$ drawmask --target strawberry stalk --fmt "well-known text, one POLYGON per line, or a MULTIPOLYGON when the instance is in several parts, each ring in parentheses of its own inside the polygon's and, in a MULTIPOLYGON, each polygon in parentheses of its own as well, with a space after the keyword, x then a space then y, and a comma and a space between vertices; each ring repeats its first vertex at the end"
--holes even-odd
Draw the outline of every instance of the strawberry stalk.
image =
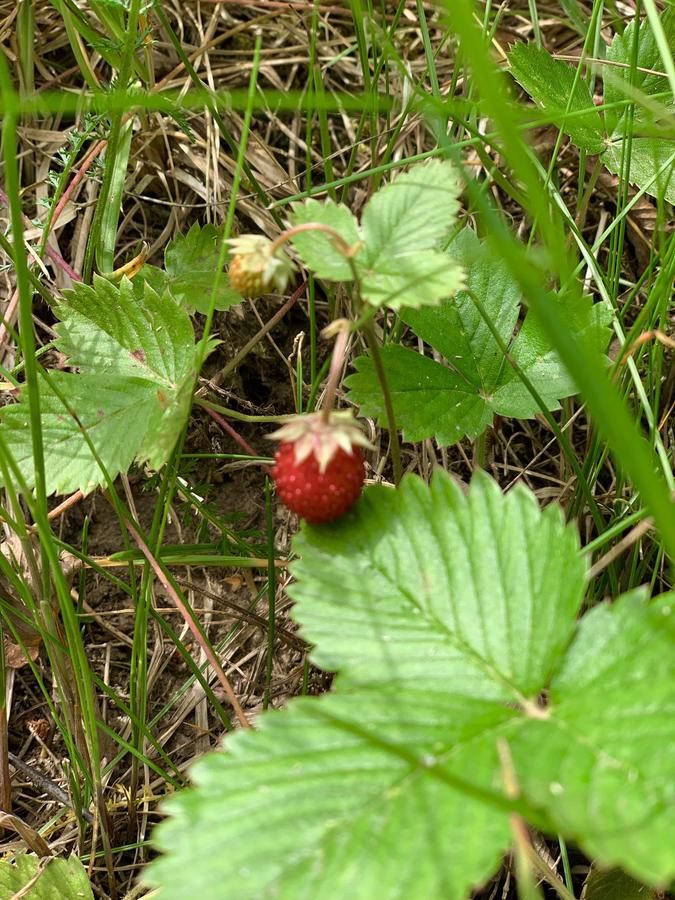
MULTIPOLYGON (((283 251, 284 245, 296 235, 303 232, 317 231, 330 236, 337 250, 343 255, 351 270, 356 292, 357 309, 362 309, 363 303, 360 294, 360 278, 354 259, 361 246, 360 241, 350 246, 335 229, 317 222, 308 222, 286 229, 273 241, 263 237, 250 235, 228 240, 234 253, 229 272, 231 285, 243 295, 258 296, 274 286, 283 291, 292 270, 292 263, 283 251)), ((388 426, 395 484, 400 483, 402 470, 399 439, 392 399, 372 323, 367 315, 362 315, 358 323, 363 330, 383 396, 388 426)), ((324 402, 320 416, 324 429, 330 424, 338 385, 346 353, 349 333, 354 327, 353 323, 340 322, 332 358, 324 402)), ((335 323, 328 328, 332 334, 335 323)))
POLYGON ((321 415, 323 421, 327 424, 335 404, 335 399, 344 364, 350 331, 350 323, 346 320, 339 320, 324 330, 324 336, 328 336, 335 328, 339 327, 332 355, 328 378, 321 415))

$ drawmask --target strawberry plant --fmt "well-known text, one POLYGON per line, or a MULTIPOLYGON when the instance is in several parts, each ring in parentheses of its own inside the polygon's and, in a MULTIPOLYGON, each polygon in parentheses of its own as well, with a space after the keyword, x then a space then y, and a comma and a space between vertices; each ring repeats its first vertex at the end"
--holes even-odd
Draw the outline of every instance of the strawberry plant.
MULTIPOLYGON (((516 280, 469 228, 464 228, 450 244, 447 252, 464 267, 466 286, 453 298, 423 309, 404 309, 399 319, 444 358, 440 361, 399 343, 391 342, 381 350, 396 419, 408 440, 416 441, 434 437, 443 444, 453 444, 465 436, 475 438, 491 425, 494 414, 528 419, 544 409, 557 409, 559 400, 576 393, 576 386, 534 318, 529 312, 520 323, 521 295, 516 280)), ((596 352, 603 352, 608 342, 611 311, 606 305, 581 297, 567 300, 563 312, 576 337, 596 352)), ((372 359, 363 355, 355 361, 356 372, 346 380, 352 398, 365 413, 384 421, 385 409, 372 359)), ((551 292, 549 302, 560 306, 562 302, 551 292)))
POLYGON ((467 900, 668 900, 675 895, 675 647, 672 320, 675 237, 672 232, 675 8, 671 0, 482 3, 477 0, 274 4, 158 3, 139 0, 17 3, 0 30, 1 184, 0 443, 0 897, 152 897, 467 900))
MULTIPOLYGON (((46 493, 87 492, 124 472, 136 461, 157 470, 167 461, 189 412, 200 352, 188 314, 168 292, 161 297, 147 283, 141 297, 126 278, 117 286, 102 277, 95 277, 91 287, 78 283, 57 306, 58 323, 55 344, 77 371, 44 373, 40 383, 42 428, 46 451, 46 493)), ((34 486, 33 451, 28 406, 20 396, 19 403, 4 408, 0 414, 0 426, 12 449, 12 455, 28 487, 34 486)))
MULTIPOLYGON (((622 33, 616 34, 606 51, 606 59, 598 70, 604 84, 603 111, 596 109, 587 83, 581 75, 566 62, 556 59, 543 48, 532 45, 518 44, 509 53, 510 72, 518 82, 580 149, 599 155, 599 160, 612 172, 623 173, 626 129, 636 127, 630 143, 628 179, 648 193, 675 203, 675 145, 668 130, 668 118, 675 108, 672 77, 662 70, 661 47, 648 17, 641 22, 633 20, 622 33)), ((675 11, 670 5, 659 19, 666 48, 675 45, 675 11)))
POLYGON ((254 730, 229 736, 225 752, 204 757, 192 770, 196 786, 167 802, 168 821, 158 827, 156 841, 165 854, 149 868, 149 879, 167 900, 198 892, 206 896, 257 897, 462 898, 492 875, 508 848, 522 840, 519 820, 539 830, 573 839, 603 866, 618 865, 645 883, 663 887, 675 876, 674 835, 675 594, 664 594, 650 601, 643 589, 594 608, 580 619, 589 569, 574 527, 565 524, 556 504, 540 510, 531 492, 519 487, 505 496, 487 476, 476 476, 467 492, 439 470, 428 487, 417 477, 406 477, 398 490, 369 487, 356 508, 336 524, 305 528, 294 541, 294 614, 319 666, 339 674, 329 695, 293 700, 287 710, 265 713, 254 730))

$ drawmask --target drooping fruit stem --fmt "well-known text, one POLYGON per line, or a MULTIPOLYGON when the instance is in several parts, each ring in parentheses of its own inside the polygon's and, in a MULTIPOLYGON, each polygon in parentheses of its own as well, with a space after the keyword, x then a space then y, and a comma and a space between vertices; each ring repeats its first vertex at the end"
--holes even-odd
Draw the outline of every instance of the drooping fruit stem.
MULTIPOLYGON (((399 485, 402 475, 402 469, 399 438, 391 395, 370 315, 366 314, 359 319, 358 326, 365 336, 383 396, 389 433, 395 485, 399 485)), ((351 268, 355 291, 357 307, 361 307, 360 280, 354 257, 362 245, 358 242, 350 246, 337 231, 330 227, 317 222, 309 222, 292 227, 283 232, 271 245, 270 250, 273 253, 296 234, 308 231, 317 231, 330 235, 337 250, 342 253, 351 268)), ((354 324, 346 321, 338 331, 331 361, 325 398, 321 413, 324 422, 328 422, 334 405, 336 393, 344 360, 349 334, 354 324)), ((329 328, 331 332, 339 323, 333 323, 329 328)))
POLYGON ((269 249, 271 254, 273 254, 297 234, 309 231, 318 231, 326 234, 331 237, 336 248, 340 252, 349 260, 359 248, 360 244, 352 246, 348 244, 340 234, 335 229, 317 222, 309 222, 294 226, 282 232, 272 243, 269 249))
POLYGON ((335 398, 344 362, 350 331, 350 324, 348 320, 339 320, 339 323, 332 323, 331 330, 336 326, 340 329, 337 333, 332 355, 324 400, 322 407, 321 414, 323 422, 328 424, 335 402, 335 398))

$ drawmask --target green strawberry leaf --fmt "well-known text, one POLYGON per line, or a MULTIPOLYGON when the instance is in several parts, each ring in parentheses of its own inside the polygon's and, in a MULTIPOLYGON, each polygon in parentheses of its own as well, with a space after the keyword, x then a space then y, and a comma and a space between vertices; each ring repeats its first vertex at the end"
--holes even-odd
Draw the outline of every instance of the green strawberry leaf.
POLYGON ((315 644, 315 662, 340 669, 336 694, 292 703, 288 711, 263 717, 259 733, 233 736, 226 755, 214 755, 194 767, 198 788, 173 800, 174 819, 157 830, 161 848, 182 848, 155 864, 151 877, 169 900, 185 895, 185 860, 192 855, 199 889, 208 896, 223 883, 228 895, 345 898, 463 898, 494 871, 511 840, 502 788, 494 773, 498 764, 494 734, 515 717, 524 689, 535 694, 544 686, 571 637, 584 586, 584 565, 577 552, 577 537, 554 506, 541 514, 532 496, 520 489, 505 499, 489 479, 474 483, 469 499, 444 475, 427 488, 416 478, 406 479, 400 493, 381 488, 367 491, 358 512, 332 527, 309 529, 297 539, 294 594, 304 635, 315 644), (225 840, 230 850, 228 861, 218 862, 213 849, 225 840), (248 831, 241 833, 244 805, 248 831), (335 627, 340 593, 340 628, 335 627), (495 547, 486 560, 482 547, 495 547), (542 639, 532 648, 530 634, 542 639))
POLYGON ((21 896, 29 900, 93 900, 94 896, 85 868, 77 857, 72 853, 67 859, 55 857, 42 861, 37 855, 20 853, 15 856, 12 862, 8 860, 0 860, 0 894, 8 898, 21 896))
MULTIPOLYGON (((641 134, 640 129, 646 125, 651 126, 661 110, 672 117, 675 105, 669 80, 665 72, 662 57, 649 20, 645 18, 642 22, 632 21, 621 34, 615 36, 607 52, 608 65, 603 69, 605 102, 609 107, 605 116, 612 135, 602 160, 609 170, 620 175, 624 174, 625 131, 627 126, 633 134, 630 146, 630 168, 628 180, 651 195, 675 204, 675 142, 669 137, 657 137, 641 134), (624 101, 633 99, 637 90, 638 96, 633 108, 634 121, 626 123, 627 108, 624 101), (638 29, 636 68, 631 72, 631 64, 636 27, 638 29), (646 100, 653 101, 648 107, 646 100)), ((675 9, 671 6, 663 12, 660 20, 671 54, 675 54, 675 9)))
MULTIPOLYGON (((668 78, 665 72, 662 58, 649 21, 646 17, 640 23, 633 19, 621 34, 616 34, 607 52, 607 64, 603 69, 604 93, 604 103, 611 107, 604 113, 610 131, 620 134, 622 130, 619 124, 625 113, 624 101, 630 100, 636 90, 647 97, 657 97, 662 104, 672 106, 673 99, 668 78), (635 72, 631 73, 631 63, 636 27, 639 31, 635 72)), ((675 51, 675 8, 671 7, 663 12, 660 20, 671 52, 675 51)), ((645 111, 636 103, 635 115, 638 120, 644 117, 645 111)))
MULTIPOLYGON (((279 898, 320 897, 324 900, 386 900, 404 897, 408 900, 465 900, 472 886, 493 874, 509 844, 509 822, 489 804, 470 798, 446 782, 447 771, 433 769, 434 748, 442 751, 457 740, 456 750, 482 770, 494 762, 484 748, 473 744, 471 727, 465 728, 471 705, 403 687, 397 695, 361 691, 357 697, 335 694, 292 702, 288 710, 264 715, 257 733, 237 733, 226 743, 228 753, 203 757, 191 770, 198 788, 178 794, 165 808, 173 817, 155 830, 156 843, 167 854, 151 864, 145 878, 165 900, 181 900, 190 892, 206 897, 279 898)), ((495 705, 477 703, 473 710, 485 731, 498 726, 509 713, 495 705)))
POLYGON ((328 235, 313 230, 293 236, 293 244, 305 263, 317 276, 331 280, 352 281, 355 270, 360 282, 362 299, 377 307, 385 305, 397 310, 404 306, 414 308, 435 303, 454 294, 463 284, 463 271, 449 256, 438 251, 439 245, 452 229, 459 207, 458 200, 461 184, 455 168, 450 162, 434 160, 397 176, 374 195, 365 207, 360 228, 349 210, 329 200, 324 203, 312 200, 294 205, 291 220, 293 226, 315 222, 331 227, 338 232, 349 246, 359 248, 353 258, 353 268, 328 235))
POLYGON ((464 273, 455 260, 446 254, 436 250, 419 250, 409 255, 390 260, 384 259, 379 260, 377 269, 362 271, 361 295, 369 303, 376 306, 386 305, 391 308, 398 310, 404 307, 415 308, 425 305, 435 305, 438 301, 453 295, 464 285, 464 273))
MULTIPOLYGON (((107 481, 96 456, 112 478, 127 470, 135 460, 157 470, 167 461, 189 413, 198 357, 189 315, 168 294, 160 298, 147 284, 141 299, 126 278, 117 286, 96 276, 93 287, 78 284, 59 305, 56 345, 81 372, 77 373, 53 372, 40 382, 41 412, 48 493, 69 493, 79 489, 86 493, 107 481), (84 428, 93 446, 93 451, 82 434, 84 428)), ((0 424, 9 442, 13 456, 29 486, 35 485, 28 405, 21 394, 20 402, 0 410, 0 424)))
MULTIPOLYGON (((675 178, 673 174, 675 143, 668 137, 657 137, 640 134, 640 125, 652 123, 659 110, 671 115, 675 108, 668 78, 665 72, 662 57, 649 20, 645 18, 640 24, 633 20, 622 33, 615 36, 607 52, 607 64, 603 69, 605 114, 604 123, 594 105, 587 86, 581 79, 574 85, 575 73, 572 67, 552 57, 545 49, 519 43, 509 54, 512 76, 571 138, 576 145, 593 153, 598 153, 609 170, 618 174, 625 172, 622 158, 625 148, 626 100, 632 100, 636 92, 651 104, 635 102, 635 128, 631 122, 632 139, 629 181, 656 197, 675 203, 675 178), (631 64, 636 27, 638 29, 636 69, 631 73, 631 64)), ((675 9, 671 6, 661 15, 661 24, 672 55, 675 50, 675 9)))
MULTIPOLYGON (((573 395, 576 391, 576 385, 565 368, 561 366, 557 354, 553 351, 535 319, 530 315, 526 315, 524 322, 510 348, 510 357, 534 385, 549 409, 556 409, 558 399, 573 395)), ((611 318, 611 311, 602 303, 594 303, 586 296, 578 295, 568 299, 566 306, 566 319, 575 332, 576 343, 586 345, 590 350, 601 354, 606 349, 609 337, 608 324, 611 318)), ((494 392, 494 404, 500 415, 521 418, 532 417, 533 401, 531 394, 513 367, 509 366, 503 370, 499 385, 494 392)))
MULTIPOLYGON (((55 391, 43 379, 40 384, 41 422, 45 452, 45 470, 47 494, 65 494, 80 490, 85 494, 105 483, 105 477, 81 431, 85 429, 111 479, 129 469, 153 424, 157 424, 161 413, 157 399, 157 387, 143 379, 102 375, 81 375, 54 371, 49 377, 55 391), (77 415, 77 419, 69 413, 56 392, 64 397, 68 405, 77 415)), ((12 455, 30 489, 35 485, 28 405, 22 395, 19 403, 4 408, 0 413, 0 426, 11 449, 12 455)))
MULTIPOLYGON (((396 417, 407 439, 413 441, 434 437, 447 446, 466 436, 474 438, 491 424, 494 414, 529 418, 541 410, 513 367, 508 363, 494 335, 468 293, 460 292, 457 297, 434 308, 402 311, 401 317, 413 331, 447 360, 446 365, 400 345, 386 345, 381 352, 396 417)), ((550 410, 557 408, 559 400, 576 392, 575 385, 530 315, 526 316, 518 335, 513 337, 520 310, 519 287, 502 262, 495 259, 468 228, 451 245, 448 252, 465 270, 468 290, 479 299, 494 328, 508 348, 511 358, 521 367, 550 410)), ((610 338, 607 323, 612 312, 582 297, 566 310, 579 338, 601 353, 610 338)), ((373 363, 369 357, 359 357, 355 362, 356 372, 345 379, 352 398, 364 412, 386 423, 386 413, 373 363)))
POLYGON ((463 270, 449 257, 443 259, 437 248, 442 240, 447 237, 456 219, 461 183, 453 165, 444 161, 433 160, 398 176, 374 195, 365 207, 362 220, 364 246, 356 261, 362 282, 361 289, 363 299, 374 306, 387 305, 394 309, 432 304, 455 293, 463 282, 463 270))
MULTIPOLYGON (((180 235, 171 240, 165 251, 165 270, 150 266, 144 266, 133 281, 140 286, 146 280, 159 295, 168 291, 180 305, 189 310, 206 314, 209 309, 219 262, 222 242, 222 229, 209 224, 202 227, 195 223, 185 235, 180 235)), ((221 271, 216 292, 215 309, 224 310, 242 301, 242 297, 230 287, 227 278, 221 271)))
POLYGON ((595 107, 587 84, 581 77, 577 78, 575 69, 563 61, 554 59, 548 51, 534 45, 517 44, 508 55, 512 75, 535 101, 572 140, 576 145, 592 153, 602 153, 605 148, 605 137, 603 121, 595 107))
POLYGON ((455 166, 446 161, 432 160, 427 163, 416 165, 407 172, 400 174, 374 194, 365 207, 362 217, 363 238, 365 245, 359 260, 362 267, 379 271, 382 266, 389 267, 395 259, 407 257, 416 251, 434 249, 449 235, 459 210, 458 198, 461 192, 461 182, 455 166))
POLYGON ((505 497, 488 477, 474 479, 468 499, 450 478, 438 476, 428 488, 419 479, 407 479, 403 491, 369 490, 355 512, 341 524, 321 529, 304 529, 293 547, 301 558, 292 568, 296 581, 288 590, 297 602, 303 636, 315 647, 313 658, 323 669, 340 671, 341 685, 388 685, 392 679, 409 684, 424 676, 428 647, 434 644, 433 690, 444 688, 456 695, 515 703, 539 693, 547 684, 571 638, 583 594, 585 564, 577 554, 578 538, 573 528, 564 525, 559 508, 552 504, 542 514, 530 492, 516 489, 505 497), (336 596, 328 583, 334 578, 341 589, 343 624, 338 632, 330 625, 336 596))
POLYGON ((548 715, 537 722, 532 718, 509 744, 523 791, 536 803, 545 805, 553 828, 577 838, 587 852, 604 865, 619 865, 649 885, 666 884, 675 872, 675 618, 675 594, 665 594, 648 604, 642 590, 618 599, 613 606, 601 605, 585 616, 563 666, 551 683, 548 715))
MULTIPOLYGON (((656 197, 661 197, 671 203, 675 203, 675 140, 663 140, 647 137, 634 137, 631 142, 631 152, 629 181, 656 197)), ((601 160, 609 170, 617 174, 623 174, 622 156, 623 136, 617 131, 601 160)))
MULTIPOLYGON (((319 278, 336 281, 351 281, 353 277, 352 268, 342 252, 336 247, 334 239, 326 233, 316 230, 297 233, 292 239, 292 243, 307 267, 319 278)), ((358 223, 349 209, 330 200, 322 202, 310 199, 300 203, 293 204, 290 220, 292 226, 314 223, 326 226, 337 232, 349 247, 359 244, 360 238, 358 223)))
POLYGON ((134 290, 137 295, 142 297, 145 289, 146 284, 156 293, 161 296, 166 293, 170 295, 170 289, 168 283, 168 277, 164 269, 146 263, 133 278, 133 282, 134 290))
POLYGON ((174 386, 194 361, 194 332, 188 313, 169 296, 160 297, 149 285, 145 285, 143 296, 139 296, 129 280, 123 279, 117 286, 102 277, 95 276, 92 288, 80 283, 65 293, 64 300, 56 307, 60 321, 55 327, 57 348, 69 358, 69 363, 84 372, 95 374, 108 373, 143 378, 174 386))
POLYGON ((149 878, 166 900, 177 900, 189 891, 237 897, 389 898, 462 900, 495 871, 510 842, 509 810, 515 809, 531 823, 573 837, 602 864, 613 864, 620 853, 629 872, 651 884, 664 884, 675 875, 674 839, 675 729, 675 596, 668 595, 651 604, 634 595, 595 610, 575 625, 584 594, 586 569, 575 532, 554 504, 541 512, 532 493, 520 486, 505 496, 487 476, 476 476, 467 494, 440 470, 428 486, 408 475, 397 490, 369 487, 354 511, 332 525, 304 529, 294 542, 295 616, 313 647, 313 661, 338 672, 331 695, 292 701, 287 710, 262 714, 256 732, 240 732, 227 739, 226 752, 209 755, 194 767, 196 788, 180 793, 167 804, 170 817, 154 833, 164 855, 150 865, 149 878), (509 759, 522 797, 510 802, 504 784, 504 759, 509 759))

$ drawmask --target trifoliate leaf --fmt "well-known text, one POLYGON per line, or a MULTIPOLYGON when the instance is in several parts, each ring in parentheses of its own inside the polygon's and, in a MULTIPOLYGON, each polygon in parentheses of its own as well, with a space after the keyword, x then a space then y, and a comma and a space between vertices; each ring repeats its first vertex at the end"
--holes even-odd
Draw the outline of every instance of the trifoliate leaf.
POLYGON ((463 274, 460 267, 438 249, 441 241, 452 229, 459 206, 460 181, 454 166, 448 162, 434 160, 397 176, 374 195, 365 207, 360 229, 350 210, 329 200, 323 203, 313 200, 295 204, 291 218, 292 226, 315 222, 331 227, 342 236, 346 244, 357 249, 351 265, 329 236, 318 231, 309 231, 293 236, 293 244, 307 265, 317 276, 331 280, 352 281, 356 270, 363 300, 375 306, 385 305, 397 310, 404 306, 415 308, 453 295, 463 283, 463 274))
POLYGON ((138 284, 147 279, 157 293, 170 292, 179 304, 190 311, 194 310, 204 314, 208 312, 217 275, 220 271, 216 292, 215 309, 224 310, 242 301, 242 297, 230 287, 227 277, 218 268, 222 243, 222 230, 210 224, 201 227, 195 223, 186 234, 174 237, 165 250, 165 271, 151 266, 144 266, 135 280, 138 284))
POLYGON ((414 308, 435 303, 441 299, 453 296, 463 282, 463 271, 450 257, 442 255, 437 247, 453 226, 459 206, 458 201, 461 185, 455 168, 448 162, 434 160, 398 176, 374 195, 365 208, 362 220, 364 247, 356 260, 361 282, 361 293, 365 301, 376 306, 386 305, 396 309, 406 306, 414 308))
POLYGON ((295 544, 301 559, 295 567, 298 616, 310 641, 318 640, 316 662, 339 666, 342 691, 325 698, 292 704, 288 712, 266 717, 258 735, 237 735, 228 745, 231 755, 210 757, 194 769, 200 792, 180 796, 173 804, 176 820, 159 831, 163 849, 181 844, 182 852, 165 858, 152 875, 170 900, 185 891, 183 856, 196 854, 200 890, 208 895, 224 877, 228 895, 236 897, 299 896, 465 900, 470 888, 492 874, 510 839, 493 733, 515 717, 522 690, 535 695, 547 681, 570 638, 583 589, 584 566, 576 551, 578 538, 554 507, 542 515, 531 494, 516 490, 505 500, 491 481, 475 482, 469 499, 444 475, 427 488, 418 479, 408 479, 400 493, 382 489, 365 494, 363 515, 347 517, 342 527, 311 530, 295 544), (232 846, 227 865, 216 862, 213 848, 225 839, 232 846), (341 593, 340 628, 335 628, 337 592, 341 593), (542 638, 536 649, 529 646, 532 632, 542 638), (301 820, 293 830, 284 823, 293 816, 301 820), (213 800, 210 812, 203 805, 206 791, 213 800), (247 833, 240 832, 245 804, 247 833), (207 846, 199 845, 198 834, 208 835, 207 846))
MULTIPOLYGON (((386 345, 381 352, 397 421, 408 440, 415 441, 433 437, 447 446, 466 436, 474 438, 490 425, 494 414, 527 418, 541 410, 505 355, 470 294, 462 292, 454 299, 434 308, 402 311, 401 317, 417 335, 443 355, 447 363, 440 363, 413 350, 397 345, 386 345)), ((557 409, 558 401, 577 390, 567 372, 529 313, 518 335, 513 337, 520 310, 520 289, 503 261, 495 259, 468 228, 448 248, 451 258, 465 269, 468 290, 479 300, 494 329, 508 348, 511 356, 539 392, 548 409, 557 409)), ((579 339, 601 352, 607 344, 610 311, 583 298, 573 301, 566 311, 579 339)), ((345 379, 353 400, 361 406, 362 412, 386 422, 384 402, 371 358, 359 357, 355 362, 356 373, 345 379)), ((552 296, 550 302, 561 302, 552 296)))
MULTIPOLYGON (((662 105, 672 107, 673 100, 672 93, 659 48, 648 18, 644 18, 640 23, 633 19, 620 34, 616 34, 607 52, 607 64, 603 67, 604 101, 609 107, 604 114, 610 130, 620 134, 622 130, 619 124, 626 112, 625 101, 632 101, 636 90, 645 96, 657 98, 662 105), (636 67, 631 73, 631 66, 636 26, 638 29, 636 67)), ((675 8, 671 7, 663 12, 660 20, 671 54, 675 53, 675 8)), ((637 102, 634 114, 638 120, 644 117, 646 111, 637 102)))
POLYGON ((85 869, 79 859, 73 854, 67 859, 61 858, 42 859, 32 854, 18 854, 12 862, 5 860, 0 860, 0 895, 8 898, 20 896, 26 900, 93 900, 94 895, 85 869), (32 881, 32 886, 27 888, 32 881))
MULTIPOLYGON (((47 484, 47 493, 87 492, 107 482, 96 455, 112 478, 128 470, 134 460, 158 469, 166 462, 188 416, 198 357, 192 326, 188 314, 168 294, 161 298, 146 284, 143 297, 139 297, 126 279, 117 287, 103 278, 95 278, 93 288, 78 284, 57 308, 62 320, 56 327, 56 345, 81 373, 52 372, 48 381, 40 379, 41 410, 47 484), (83 428, 94 446, 93 453, 82 433, 83 428)), ((15 459, 30 487, 35 485, 28 405, 22 394, 19 403, 0 410, 0 423, 15 459)))
POLYGON ((390 269, 396 259, 409 256, 415 251, 433 249, 450 233, 459 209, 458 197, 461 191, 461 184, 456 168, 447 161, 432 160, 415 166, 409 171, 398 175, 388 184, 375 193, 365 207, 362 218, 362 228, 365 245, 358 262, 364 269, 377 271, 390 269))
MULTIPOLYGON (((352 281, 353 271, 343 252, 336 247, 335 241, 330 235, 318 230, 297 233, 292 240, 293 245, 305 264, 317 277, 337 281, 352 281)), ((290 220, 292 226, 304 225, 312 222, 326 226, 337 232, 348 246, 353 247, 360 242, 358 223, 349 209, 330 200, 322 202, 310 199, 300 203, 293 204, 290 220)))
POLYGON ((339 670, 331 695, 292 701, 287 711, 262 714, 255 732, 240 732, 228 740, 226 753, 212 754, 194 766, 197 787, 171 799, 169 820, 155 832, 164 856, 150 866, 150 878, 166 900, 177 900, 192 891, 242 898, 278 898, 461 900, 494 872, 510 838, 508 813, 512 808, 533 825, 573 838, 603 866, 620 855, 627 870, 650 884, 666 884, 675 874, 675 652, 675 596, 668 595, 650 604, 635 594, 593 611, 574 627, 584 592, 586 568, 574 530, 554 505, 540 512, 532 493, 521 487, 504 496, 487 476, 476 477, 467 494, 439 470, 429 486, 409 475, 397 490, 370 487, 354 510, 336 524, 306 529, 295 541, 295 616, 314 647, 314 661, 339 670), (505 784, 506 764, 521 796, 511 802, 505 784))
POLYGON ((589 89, 582 77, 577 77, 576 70, 563 61, 554 59, 546 49, 533 45, 517 44, 508 55, 512 75, 535 101, 571 138, 576 145, 593 153, 601 153, 605 149, 604 126, 599 112, 595 109, 589 89))

